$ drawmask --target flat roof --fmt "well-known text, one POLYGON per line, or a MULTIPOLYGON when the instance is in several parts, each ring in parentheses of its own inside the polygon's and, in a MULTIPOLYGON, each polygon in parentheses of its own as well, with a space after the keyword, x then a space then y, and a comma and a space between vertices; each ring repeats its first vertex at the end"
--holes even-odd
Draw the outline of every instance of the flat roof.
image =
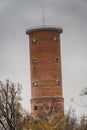
POLYGON ((31 27, 26 29, 26 34, 28 34, 35 31, 39 31, 48 30, 55 31, 59 33, 62 33, 63 31, 63 29, 62 28, 58 26, 53 26, 45 25, 43 26, 39 26, 31 27))

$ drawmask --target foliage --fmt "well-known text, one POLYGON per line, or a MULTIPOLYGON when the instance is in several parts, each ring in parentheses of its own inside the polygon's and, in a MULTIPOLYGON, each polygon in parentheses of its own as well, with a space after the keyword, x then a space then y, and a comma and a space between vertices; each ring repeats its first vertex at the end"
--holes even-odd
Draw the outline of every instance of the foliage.
POLYGON ((40 120, 42 119, 37 119, 37 117, 32 116, 34 115, 28 115, 28 113, 26 117, 25 116, 23 122, 22 126, 23 124, 23 129, 21 130, 53 130, 53 127, 50 125, 52 124, 50 124, 46 121, 40 120))
POLYGON ((81 119, 79 119, 79 122, 76 116, 74 111, 70 109, 64 116, 60 114, 58 116, 56 120, 57 121, 55 125, 55 126, 51 123, 47 122, 49 121, 42 120, 42 119, 37 117, 33 115, 29 115, 25 116, 23 126, 23 130, 87 130, 87 120, 86 116, 81 116, 81 119))

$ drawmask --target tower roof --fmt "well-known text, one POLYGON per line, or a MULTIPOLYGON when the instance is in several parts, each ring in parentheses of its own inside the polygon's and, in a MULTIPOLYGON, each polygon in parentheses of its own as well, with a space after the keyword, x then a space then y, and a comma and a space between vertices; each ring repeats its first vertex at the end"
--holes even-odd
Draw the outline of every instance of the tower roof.
POLYGON ((31 27, 26 29, 26 34, 28 34, 35 31, 39 31, 48 30, 55 31, 59 33, 62 33, 63 31, 64 30, 60 27, 58 26, 54 26, 44 25, 46 26, 41 26, 31 27))

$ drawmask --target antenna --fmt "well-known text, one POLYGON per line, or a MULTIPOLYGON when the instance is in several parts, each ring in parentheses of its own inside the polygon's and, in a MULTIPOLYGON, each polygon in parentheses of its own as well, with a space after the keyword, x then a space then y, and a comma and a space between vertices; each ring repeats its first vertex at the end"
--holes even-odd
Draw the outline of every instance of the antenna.
POLYGON ((43 21, 43 26, 45 26, 45 22, 44 15, 44 9, 42 13, 43 21))

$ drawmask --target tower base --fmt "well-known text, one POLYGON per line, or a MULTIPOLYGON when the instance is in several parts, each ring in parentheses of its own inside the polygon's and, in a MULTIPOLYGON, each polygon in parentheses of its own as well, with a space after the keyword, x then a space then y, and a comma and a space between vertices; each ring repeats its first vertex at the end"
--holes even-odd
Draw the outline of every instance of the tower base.
POLYGON ((64 112, 64 99, 61 97, 42 97, 44 98, 39 98, 31 99, 31 107, 32 113, 36 116, 40 117, 42 119, 46 120, 50 122, 50 120, 51 120, 59 114, 62 114, 63 116, 64 112))

